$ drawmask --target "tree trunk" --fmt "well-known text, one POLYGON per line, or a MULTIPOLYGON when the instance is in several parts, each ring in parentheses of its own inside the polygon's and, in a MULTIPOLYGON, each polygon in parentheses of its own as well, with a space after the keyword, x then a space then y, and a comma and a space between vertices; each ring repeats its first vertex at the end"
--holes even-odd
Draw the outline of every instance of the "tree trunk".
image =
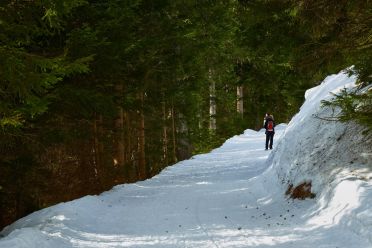
POLYGON ((131 122, 132 124, 132 118, 134 118, 133 114, 130 113, 132 112, 127 112, 125 122, 126 120, 126 141, 127 147, 126 145, 127 151, 126 150, 127 155, 127 159, 128 165, 127 169, 128 175, 128 182, 133 182, 137 180, 138 178, 138 173, 136 173, 137 165, 137 161, 135 157, 137 147, 136 149, 135 145, 139 142, 137 141, 138 139, 137 134, 138 133, 134 132, 131 122))
POLYGON ((167 164, 168 164, 168 145, 167 128, 167 119, 166 106, 164 92, 163 93, 162 109, 163 115, 163 158, 162 158, 164 163, 167 164))
POLYGON ((97 120, 97 116, 95 112, 94 116, 95 116, 93 123, 93 137, 94 135, 93 144, 93 156, 94 154, 93 162, 94 172, 96 179, 98 175, 98 170, 97 168, 99 163, 99 159, 98 146, 98 135, 97 120))
POLYGON ((177 162, 176 145, 177 144, 176 141, 176 136, 175 119, 175 114, 173 100, 172 101, 172 107, 171 111, 172 119, 172 133, 173 149, 173 162, 177 162))
MULTIPOLYGON (((124 129, 124 112, 122 107, 118 105, 118 110, 117 117, 115 121, 115 125, 116 133, 115 137, 116 143, 116 153, 114 158, 113 159, 114 166, 119 167, 123 167, 125 163, 125 150, 124 129)), ((123 85, 121 84, 117 84, 115 88, 118 95, 121 96, 123 95, 123 85)))
POLYGON ((244 111, 243 100, 243 86, 241 85, 242 86, 237 86, 237 111, 241 116, 242 118, 243 116, 244 111))
POLYGON ((138 175, 140 180, 146 179, 146 170, 145 151, 145 125, 144 106, 144 92, 141 92, 139 97, 140 97, 141 104, 140 113, 139 129, 138 146, 139 157, 138 166, 138 175))
POLYGON ((96 112, 94 115, 93 128, 93 134, 94 138, 93 141, 93 154, 94 156, 92 162, 93 162, 94 174, 95 179, 99 184, 101 189, 102 185, 102 175, 100 167, 102 166, 102 153, 103 151, 102 144, 100 144, 99 139, 101 132, 100 126, 102 125, 102 116, 97 116, 96 112))
POLYGON ((216 129, 216 86, 212 76, 212 70, 209 70, 210 88, 209 87, 210 97, 210 107, 209 111, 210 117, 209 129, 213 131, 217 130, 216 129))

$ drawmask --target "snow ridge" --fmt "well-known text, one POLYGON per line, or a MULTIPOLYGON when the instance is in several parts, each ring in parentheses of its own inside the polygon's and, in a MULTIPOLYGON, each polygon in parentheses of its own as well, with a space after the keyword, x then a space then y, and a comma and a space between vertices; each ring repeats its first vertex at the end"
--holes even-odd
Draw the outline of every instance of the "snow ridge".
POLYGON ((275 153, 271 154, 270 159, 278 177, 283 183, 297 185, 305 181, 312 181, 313 191, 318 195, 316 203, 311 209, 310 219, 307 223, 315 227, 330 228, 334 226, 347 230, 357 235, 363 235, 370 244, 361 247, 372 247, 372 206, 371 202, 372 190, 372 140, 364 134, 364 128, 353 122, 345 123, 325 121, 318 117, 329 117, 333 115, 332 109, 321 106, 321 100, 328 100, 334 96, 330 93, 336 93, 345 88, 351 88, 355 86, 356 76, 348 76, 346 70, 338 74, 327 77, 322 84, 307 91, 305 104, 301 107, 301 111, 291 120, 275 153))

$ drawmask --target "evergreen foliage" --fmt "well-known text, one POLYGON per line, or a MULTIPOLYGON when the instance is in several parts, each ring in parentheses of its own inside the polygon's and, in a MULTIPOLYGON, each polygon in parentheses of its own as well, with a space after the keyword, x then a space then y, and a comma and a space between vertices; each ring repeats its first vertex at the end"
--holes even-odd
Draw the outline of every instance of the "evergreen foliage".
POLYGON ((331 107, 334 109, 334 116, 326 117, 326 119, 331 120, 335 120, 344 122, 348 121, 353 120, 367 127, 368 131, 372 131, 371 115, 372 117, 372 92, 370 86, 362 89, 356 89, 352 91, 347 91, 345 88, 340 94, 336 94, 333 100, 329 101, 323 101, 323 105, 331 107), (337 108, 341 109, 341 112, 336 111, 336 107, 337 108))
POLYGON ((371 81, 371 7, 369 1, 251 0, 182 1, 160 0, 104 0, 60 0, 22 1, 8 0, 0 2, 0 175, 0 211, 4 213, 0 222, 5 225, 26 214, 49 205, 109 189, 115 184, 140 180, 153 176, 169 165, 198 153, 206 152, 220 145, 225 139, 241 132, 247 128, 260 129, 265 111, 273 113, 277 123, 288 121, 302 103, 304 91, 317 84, 326 75, 354 65, 352 73, 357 73, 362 91, 341 93, 330 105, 339 106, 344 110, 340 120, 356 119, 362 124, 371 125, 371 94, 369 88, 371 81), (243 86, 244 112, 237 113, 237 86, 243 86), (213 103, 217 113, 211 115, 210 108, 213 103), (216 121, 216 129, 210 129, 211 120, 216 121))

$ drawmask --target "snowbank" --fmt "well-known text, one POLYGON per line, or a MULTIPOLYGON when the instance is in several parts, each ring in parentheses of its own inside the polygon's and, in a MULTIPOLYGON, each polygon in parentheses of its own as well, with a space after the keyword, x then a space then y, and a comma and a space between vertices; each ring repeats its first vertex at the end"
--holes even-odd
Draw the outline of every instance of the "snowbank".
POLYGON ((338 93, 341 89, 354 87, 356 79, 354 76, 349 77, 345 71, 335 75, 329 76, 318 86, 308 90, 305 95, 306 100, 300 111, 290 122, 275 152, 271 154, 269 160, 279 179, 285 188, 291 184, 295 186, 305 182, 312 182, 312 191, 317 195, 316 204, 308 214, 311 218, 308 222, 315 226, 320 226, 327 228, 334 225, 338 225, 363 235, 372 242, 372 140, 363 133, 364 129, 355 123, 345 123, 326 121, 322 119, 332 116, 332 109, 321 106, 321 100, 328 100, 333 97, 332 93, 338 93))

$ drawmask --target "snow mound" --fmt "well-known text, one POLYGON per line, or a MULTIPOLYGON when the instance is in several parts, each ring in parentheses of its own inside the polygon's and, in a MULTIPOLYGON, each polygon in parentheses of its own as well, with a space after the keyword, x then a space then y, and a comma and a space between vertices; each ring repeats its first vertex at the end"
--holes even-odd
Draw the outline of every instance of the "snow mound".
POLYGON ((345 71, 338 74, 327 77, 320 85, 309 90, 305 94, 306 100, 300 111, 289 123, 279 143, 275 152, 271 154, 269 160, 279 180, 287 187, 291 185, 295 186, 305 182, 311 182, 312 190, 317 196, 316 204, 308 214, 311 218, 307 223, 317 226, 328 228, 335 225, 351 230, 358 234, 363 234, 372 244, 372 139, 364 134, 364 129, 356 123, 342 123, 323 120, 333 114, 332 109, 321 106, 321 100, 329 100, 342 89, 354 87, 356 79, 354 76, 349 77, 345 71))

